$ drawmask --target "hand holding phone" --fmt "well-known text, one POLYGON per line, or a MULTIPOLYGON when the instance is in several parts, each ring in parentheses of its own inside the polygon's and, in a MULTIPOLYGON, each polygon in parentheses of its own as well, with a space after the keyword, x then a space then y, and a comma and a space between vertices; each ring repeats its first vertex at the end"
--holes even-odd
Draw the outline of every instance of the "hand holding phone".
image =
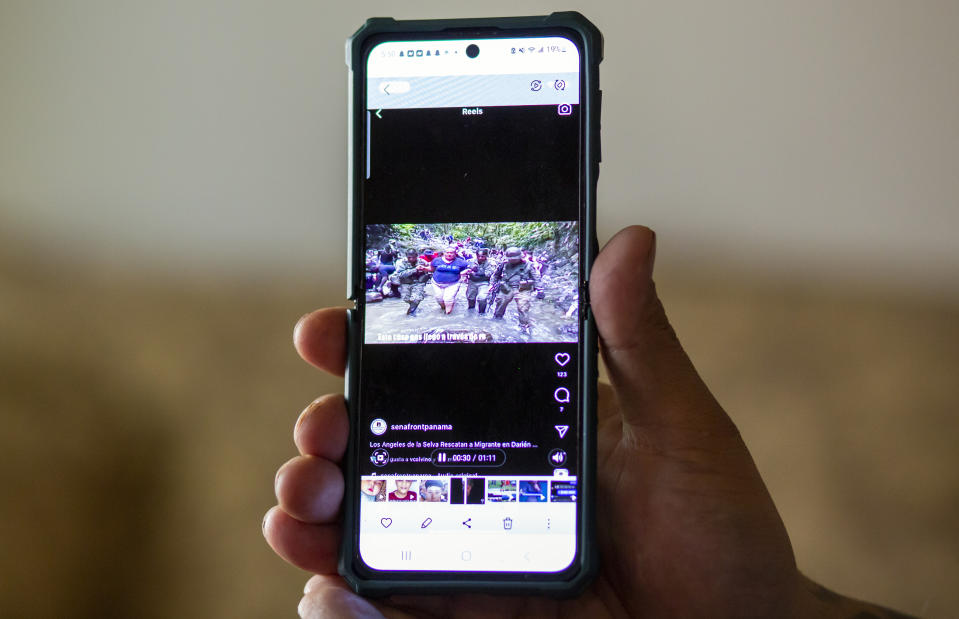
MULTIPOLYGON (((374 112, 365 97, 354 108, 353 205, 364 205, 353 213, 351 263, 354 272, 389 272, 385 258, 364 260, 362 249, 371 238, 365 224, 386 224, 386 236, 415 233, 427 247, 409 260, 425 278, 399 278, 399 301, 413 317, 426 296, 423 285, 440 266, 430 245, 455 250, 445 269, 453 272, 458 238, 481 251, 471 224, 534 223, 522 229, 531 236, 564 234, 578 224, 580 279, 562 319, 576 324, 556 341, 540 341, 536 328, 546 321, 528 305, 531 295, 510 281, 535 279, 523 263, 538 264, 538 260, 502 245, 496 263, 516 262, 474 291, 477 316, 508 307, 523 333, 494 333, 486 345, 554 345, 575 334, 575 352, 560 349, 551 358, 560 368, 575 363, 575 391, 563 385, 551 393, 557 406, 569 404, 575 423, 554 424, 559 441, 573 436, 578 454, 554 447, 547 456, 555 475, 422 475, 407 464, 426 460, 395 461, 385 448, 363 445, 363 439, 430 424, 393 424, 380 417, 370 420, 360 400, 361 383, 389 384, 382 369, 357 378, 375 345, 369 342, 361 277, 350 277, 350 295, 358 304, 347 329, 342 310, 320 310, 300 320, 294 336, 299 353, 308 361, 339 376, 349 367, 349 413, 342 397, 329 395, 308 406, 296 424, 295 440, 300 453, 276 474, 277 505, 264 518, 264 534, 274 549, 291 563, 318 574, 309 581, 300 608, 301 616, 376 616, 387 610, 409 614, 491 616, 819 616, 887 611, 828 592, 798 573, 785 529, 736 428, 703 384, 672 331, 651 281, 655 244, 651 231, 632 227, 612 239, 591 268, 596 166, 598 157, 598 118, 566 101, 557 104, 557 116, 579 117, 580 141, 576 164, 581 208, 573 218, 435 218, 436 209, 405 206, 406 221, 426 224, 412 231, 387 214, 370 223, 366 200, 379 194, 385 205, 415 186, 410 173, 374 189, 381 151, 358 111, 374 112), (513 564, 471 571, 432 561, 463 544, 429 536, 450 513, 428 512, 408 537, 425 542, 408 550, 386 542, 385 562, 421 561, 395 569, 377 567, 376 526, 388 530, 402 521, 370 509, 365 523, 363 507, 392 503, 405 519, 425 509, 496 507, 558 508, 576 524, 549 539, 558 552, 543 554, 532 571, 513 564), (602 385, 597 428, 592 417, 589 374, 592 315, 603 341, 604 357, 615 388, 602 385), (593 545, 591 513, 594 489, 600 507, 596 543, 603 558, 602 575, 579 598, 566 601, 499 595, 524 591, 570 595, 587 584, 598 553, 593 545), (421 594, 372 603, 354 595, 347 587, 366 593, 407 592, 421 594), (363 474, 361 468, 393 465, 404 465, 388 474, 363 474), (488 594, 434 595, 458 588, 488 594), (557 469, 575 470, 575 479, 563 478, 557 469), (371 552, 359 552, 364 537, 371 552)), ((484 370, 511 367, 501 359, 469 373, 442 355, 405 356, 412 369, 400 371, 394 400, 419 392, 434 393, 440 367, 452 367, 451 381, 461 398, 436 398, 445 406, 498 395, 496 380, 468 392, 457 378, 498 376, 484 370)), ((537 544, 503 542, 524 524, 510 513, 497 522, 487 552, 510 557, 537 544)), ((442 37, 424 37, 436 24, 385 21, 378 26, 405 41, 440 41, 442 37)), ((580 106, 598 98, 593 67, 580 71, 580 106)), ((513 407, 506 418, 489 416, 490 426, 514 426, 513 418, 528 420, 529 407, 513 407)), ((382 79, 382 95, 393 97, 414 91, 404 80, 382 79)), ((568 88, 566 79, 529 81, 530 93, 568 88)), ((494 441, 483 438, 483 458, 493 465, 505 463, 501 447, 485 448, 494 441)), ((463 309, 461 290, 444 298, 443 280, 431 299, 463 309)), ((489 174, 479 186, 517 186, 515 176, 489 174)), ((419 122, 412 125, 438 139, 451 135, 442 125, 419 122)), ((463 119, 489 118, 487 107, 462 106, 463 119)), ((491 38, 488 31, 450 33, 452 40, 491 38)), ((449 50, 432 46, 413 48, 413 60, 449 50)), ((507 377, 520 385, 531 383, 522 363, 507 377)), ((469 42, 462 52, 469 60, 482 57, 481 45, 469 42)), ((493 26, 542 27, 523 18, 493 26)), ((516 46, 510 54, 539 54, 537 46, 516 46)), ((447 328, 426 335, 456 341, 447 328)), ((471 532, 480 522, 468 517, 458 524, 471 532)), ((441 189, 458 186, 448 177, 443 183, 423 186, 441 189)), ((543 168, 562 169, 563 156, 543 168)), ((535 449, 533 441, 515 441, 523 449, 535 449)), ((530 183, 546 196, 550 185, 530 183)), ((535 160, 526 148, 519 161, 535 160)), ((444 194, 452 205, 459 194, 444 194)), ((370 303, 388 301, 369 294, 370 303)))
MULTIPOLYGON (((293 564, 320 575, 310 580, 300 607, 302 616, 375 617, 386 611, 432 616, 508 616, 543 617, 686 616, 817 616, 826 600, 841 601, 849 617, 864 606, 823 590, 799 573, 780 517, 735 426, 706 388, 671 329, 652 282, 655 243, 650 231, 632 227, 614 237, 596 259, 590 290, 612 386, 600 384, 598 458, 598 541, 603 573, 579 598, 568 600, 481 594, 431 596, 429 587, 415 595, 370 602, 354 595, 335 571, 342 527, 338 523, 345 478, 336 465, 343 457, 349 432, 347 411, 341 395, 326 396, 309 405, 297 422, 294 437, 301 455, 282 466, 275 485, 279 502, 264 518, 264 532, 273 549, 293 564)), ((302 358, 326 371, 342 376, 346 360, 346 325, 342 308, 311 313, 298 323, 294 340, 302 358)), ((496 492, 514 492, 500 484, 496 492)))

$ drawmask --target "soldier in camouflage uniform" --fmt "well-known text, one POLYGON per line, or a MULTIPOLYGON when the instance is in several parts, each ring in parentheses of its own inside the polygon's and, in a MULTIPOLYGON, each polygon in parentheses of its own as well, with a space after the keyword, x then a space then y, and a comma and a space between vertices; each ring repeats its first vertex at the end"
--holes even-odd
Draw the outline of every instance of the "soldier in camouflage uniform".
POLYGON ((490 287, 489 281, 495 267, 488 261, 489 249, 481 248, 477 251, 475 258, 468 263, 467 292, 468 310, 473 309, 478 300, 478 312, 481 314, 485 313, 490 287))
POLYGON ((496 289, 496 294, 494 318, 502 319, 510 302, 515 300, 518 314, 518 319, 521 330, 527 334, 531 334, 531 327, 529 313, 532 298, 531 291, 536 288, 538 298, 542 298, 541 281, 539 273, 527 262, 523 258, 520 248, 512 247, 506 250, 505 255, 506 261, 496 268, 490 280, 490 289, 496 289))
POLYGON ((413 315, 419 304, 425 296, 425 287, 430 278, 430 266, 424 261, 418 258, 416 249, 411 248, 406 251, 406 257, 396 262, 396 269, 390 278, 392 283, 399 286, 400 298, 409 304, 407 315, 413 315))

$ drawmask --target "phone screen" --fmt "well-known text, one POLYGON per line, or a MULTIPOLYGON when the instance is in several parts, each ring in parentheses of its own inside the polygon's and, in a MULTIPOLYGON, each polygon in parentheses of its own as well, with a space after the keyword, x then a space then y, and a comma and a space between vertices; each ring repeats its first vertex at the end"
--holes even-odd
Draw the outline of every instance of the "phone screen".
POLYGON ((520 572, 553 576, 570 568, 576 559, 579 483, 582 476, 580 380, 583 357, 580 306, 584 225, 582 176, 581 61, 574 35, 426 40, 373 40, 366 55, 365 178, 359 199, 363 236, 365 298, 358 299, 362 344, 360 351, 358 478, 349 481, 359 485, 358 556, 369 570, 388 572, 520 572))

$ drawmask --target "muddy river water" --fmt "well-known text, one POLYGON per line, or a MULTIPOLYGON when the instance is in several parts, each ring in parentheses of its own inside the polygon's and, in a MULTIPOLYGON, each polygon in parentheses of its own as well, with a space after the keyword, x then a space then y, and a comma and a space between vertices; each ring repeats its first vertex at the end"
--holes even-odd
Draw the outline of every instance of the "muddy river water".
POLYGON ((544 300, 533 298, 530 311, 532 329, 529 335, 523 333, 519 326, 515 301, 511 303, 502 319, 493 319, 493 307, 488 307, 485 314, 478 314, 476 309, 468 310, 465 294, 466 286, 461 286, 455 300, 453 311, 447 316, 432 296, 432 286, 428 284, 426 290, 427 294, 413 316, 406 315, 408 304, 398 298, 386 298, 382 301, 367 303, 366 343, 446 342, 487 342, 510 343, 555 342, 577 342, 577 328, 576 313, 567 319, 563 311, 544 300))

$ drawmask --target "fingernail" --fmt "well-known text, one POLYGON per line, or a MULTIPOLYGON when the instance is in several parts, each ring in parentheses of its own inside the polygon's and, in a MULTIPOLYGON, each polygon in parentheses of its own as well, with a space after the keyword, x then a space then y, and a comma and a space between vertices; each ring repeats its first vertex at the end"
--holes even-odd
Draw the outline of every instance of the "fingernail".
POLYGON ((310 403, 300 414, 297 419, 295 423, 294 430, 294 441, 300 426, 306 417, 309 412, 323 400, 328 396, 324 395, 320 396, 310 403))
POLYGON ((320 577, 317 575, 315 575, 310 577, 304 586, 304 595, 309 595, 321 581, 320 577))
POLYGON ((306 414, 310 407, 307 407, 298 417, 295 423, 293 433, 295 443, 297 434, 306 414))
POLYGON ((286 463, 285 463, 279 467, 275 475, 274 480, 274 492, 276 493, 278 490, 278 485, 279 479, 284 470, 286 463))
POLYGON ((295 342, 297 338, 297 333, 305 319, 309 317, 311 313, 307 313, 303 315, 296 321, 293 332, 293 338, 295 342))

